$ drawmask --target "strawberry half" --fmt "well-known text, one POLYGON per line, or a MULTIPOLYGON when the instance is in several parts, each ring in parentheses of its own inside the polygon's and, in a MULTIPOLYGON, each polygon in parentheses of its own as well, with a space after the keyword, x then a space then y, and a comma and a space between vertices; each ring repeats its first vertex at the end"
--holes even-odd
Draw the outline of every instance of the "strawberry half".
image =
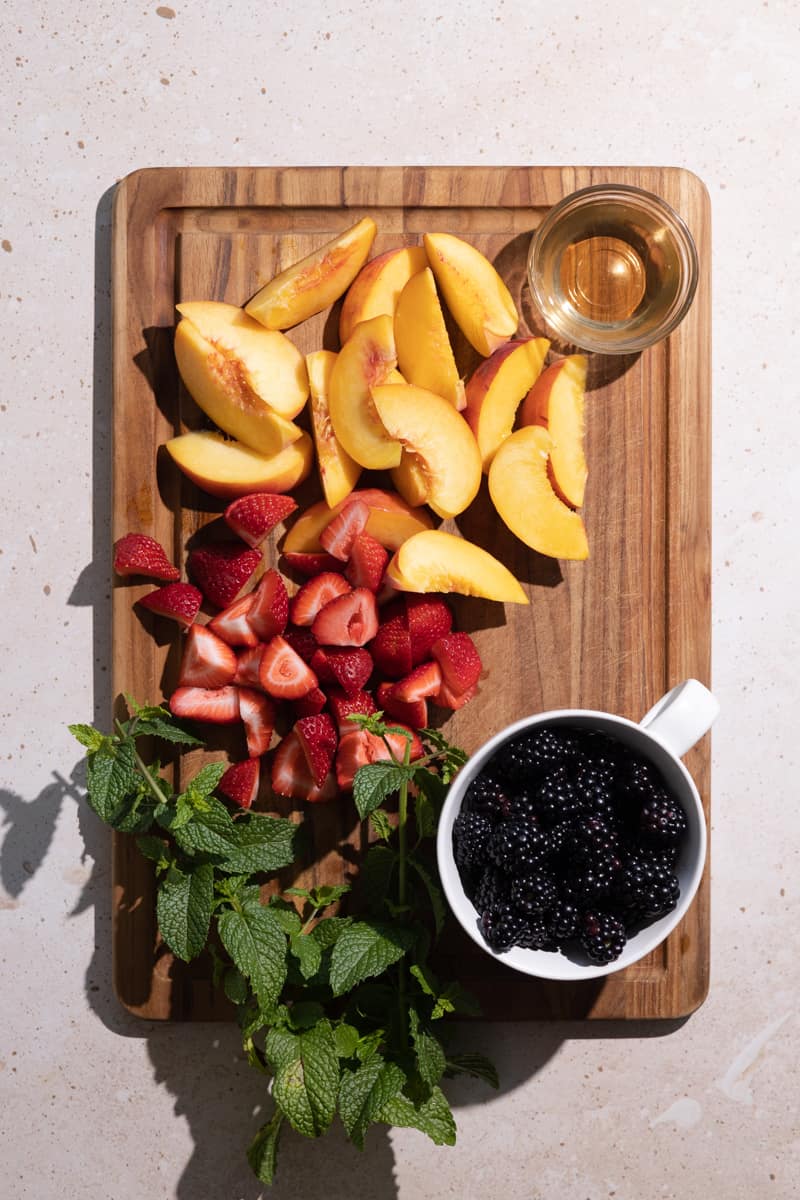
POLYGON ((336 729, 329 714, 320 712, 319 714, 299 719, 294 727, 299 739, 316 786, 321 787, 332 766, 338 741, 336 729))
POLYGON ((345 574, 354 588, 365 587, 376 593, 380 590, 389 557, 387 550, 374 538, 366 532, 360 532, 354 540, 345 574))
POLYGON ((287 628, 282 635, 287 642, 300 656, 306 662, 310 664, 317 649, 317 643, 310 629, 296 628, 287 628))
POLYGON ((368 506, 363 500, 353 499, 328 523, 320 535, 320 543, 325 551, 341 561, 347 561, 356 538, 364 529, 369 518, 370 510, 368 506))
POLYGON ((229 645, 253 647, 258 644, 258 638, 251 625, 248 616, 254 605, 255 596, 252 592, 239 598, 208 622, 208 628, 229 645))
POLYGON ((375 664, 383 674, 393 679, 398 679, 408 674, 413 667, 411 641, 407 626, 405 613, 401 608, 399 612, 395 601, 386 610, 387 615, 380 625, 370 648, 375 664))
POLYGON ((325 694, 319 687, 315 687, 304 696, 293 702, 293 709, 296 719, 315 715, 321 712, 324 708, 327 702, 327 698, 325 694))
POLYGON ((450 633, 454 616, 444 600, 436 596, 406 594, 404 598, 408 628, 411 641, 412 664, 416 666, 429 658, 433 644, 442 637, 450 633))
POLYGON ((238 689, 232 686, 225 686, 218 688, 190 687, 178 687, 171 696, 169 702, 170 711, 176 716, 214 724, 232 724, 240 720, 238 689))
POLYGON ((302 627, 310 627, 323 607, 335 598, 351 591, 350 585, 341 573, 331 571, 318 575, 302 585, 291 602, 290 613, 292 623, 302 627))
POLYGON ((329 800, 335 796, 336 790, 334 777, 331 773, 324 782, 322 788, 317 787, 308 764, 297 733, 293 729, 281 741, 275 751, 271 769, 271 788, 276 794, 313 803, 329 800))
POLYGON ((233 683, 256 689, 261 687, 259 672, 264 646, 259 644, 254 647, 245 649, 237 655, 237 668, 233 683))
POLYGON ((335 677, 329 665, 328 650, 322 647, 317 647, 309 661, 309 665, 317 676, 319 681, 326 684, 335 682, 335 677))
POLYGON ((365 588, 358 588, 332 600, 322 608, 314 620, 311 631, 321 644, 337 646, 363 646, 373 638, 378 630, 377 608, 374 594, 365 588))
POLYGON ((137 603, 155 614, 175 620, 188 628, 194 623, 202 603, 202 593, 190 583, 170 583, 140 598, 137 603))
POLYGON ((223 610, 236 599, 250 580, 262 558, 260 550, 242 546, 239 542, 220 542, 192 550, 187 558, 187 568, 208 601, 223 610))
POLYGON ((457 693, 451 690, 447 685, 443 683, 441 689, 433 698, 435 704, 455 711, 461 708, 471 700, 478 693, 478 685, 474 684, 463 692, 457 693))
POLYGON ((358 646, 358 648, 329 648, 324 651, 327 662, 327 667, 334 679, 348 695, 355 695, 362 690, 373 671, 373 660, 368 651, 358 646))
POLYGON ((395 684, 392 689, 394 697, 403 703, 413 703, 419 700, 436 695, 440 690, 442 683, 442 672, 437 662, 430 661, 413 669, 411 673, 395 684))
POLYGON ((274 728, 277 708, 273 699, 262 692, 242 686, 239 690, 240 715, 244 724, 247 742, 248 753, 251 758, 255 758, 263 754, 268 750, 274 728))
POLYGON ((137 533, 129 533, 115 542, 113 563, 114 569, 120 576, 143 575, 168 581, 178 581, 181 573, 169 560, 162 545, 151 537, 137 533))
POLYGON ((389 717, 414 729, 426 728, 428 722, 427 700, 423 698, 413 702, 407 703, 400 701, 393 695, 394 685, 390 682, 384 682, 377 687, 377 703, 379 708, 389 717))
POLYGON ((327 553, 295 552, 284 552, 283 557, 289 567, 306 577, 313 577, 324 572, 341 570, 341 562, 327 553))
POLYGON ((443 683, 451 694, 458 695, 465 692, 478 682, 482 669, 482 663, 472 638, 466 633, 451 633, 437 640, 431 648, 431 652, 441 669, 443 683))
MULTIPOLYGON (((390 760, 391 756, 389 749, 383 739, 365 730, 356 729, 342 736, 337 752, 335 768, 338 786, 343 790, 351 790, 356 770, 367 763, 390 760)), ((403 734, 387 734, 387 740, 396 759, 402 760, 406 751, 407 740, 403 734)), ((423 747, 413 730, 408 729, 411 739, 410 757, 412 761, 423 754, 423 747)))
POLYGON ((328 702, 339 732, 340 737, 356 728, 352 722, 347 719, 351 714, 370 715, 376 711, 376 705, 370 692, 362 691, 350 696, 338 689, 331 688, 328 694, 328 702))
POLYGON ((225 642, 206 627, 194 623, 188 630, 178 680, 179 687, 217 688, 232 683, 237 673, 238 661, 234 650, 225 642))
POLYGON ((248 621, 254 633, 259 640, 267 642, 277 635, 283 634, 288 620, 289 601, 284 582, 277 570, 270 568, 265 573, 255 593, 255 600, 248 614, 248 621))
POLYGON ((267 693, 279 699, 295 700, 306 694, 318 685, 317 677, 303 660, 282 637, 276 635, 264 649, 259 670, 260 684, 267 693))
POLYGON ((251 547, 258 547, 276 525, 297 509, 297 504, 290 496, 265 493, 256 493, 237 498, 224 511, 224 518, 233 532, 251 547))
POLYGON ((252 758, 232 764, 223 775, 217 787, 217 791, 222 795, 244 809, 249 809, 258 795, 260 776, 260 764, 258 758, 252 758))

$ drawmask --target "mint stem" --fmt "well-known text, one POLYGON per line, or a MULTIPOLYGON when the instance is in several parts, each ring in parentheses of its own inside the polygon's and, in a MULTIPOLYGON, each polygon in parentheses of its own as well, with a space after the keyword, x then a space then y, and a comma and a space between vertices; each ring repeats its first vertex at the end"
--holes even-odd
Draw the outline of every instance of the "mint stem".
MULTIPOLYGON (((407 894, 407 824, 408 802, 408 780, 404 779, 399 789, 398 810, 398 902, 401 907, 406 906, 407 894)), ((408 1028, 406 998, 406 975, 404 959, 399 964, 398 992, 401 1026, 401 1037, 406 1041, 408 1028)), ((406 743, 403 759, 403 765, 408 766, 410 762, 411 743, 409 739, 406 743)))
POLYGON ((168 799, 150 772, 137 750, 133 739, 130 735, 126 733, 118 719, 114 722, 122 739, 130 739, 133 745, 133 752, 135 761, 140 774, 141 774, 154 797, 163 805, 168 805, 168 799))

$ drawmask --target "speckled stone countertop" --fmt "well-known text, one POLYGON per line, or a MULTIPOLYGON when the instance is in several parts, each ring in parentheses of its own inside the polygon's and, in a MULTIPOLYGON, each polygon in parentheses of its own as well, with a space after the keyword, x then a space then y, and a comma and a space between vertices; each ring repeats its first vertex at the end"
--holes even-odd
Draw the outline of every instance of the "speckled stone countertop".
POLYGON ((279 5, 272 2, 85 5, 6 0, 0 75, 3 104, 0 209, 3 387, 0 396, 0 587, 4 652, 0 742, 2 998, 0 1072, 4 1199, 78 1197, 84 1200, 251 1200, 260 1193, 241 1156, 264 1086, 241 1060, 233 1027, 140 1025, 117 1007, 110 984, 109 837, 81 804, 73 773, 79 756, 64 724, 108 711, 108 529, 92 527, 92 489, 108 480, 108 291, 110 203, 114 182, 137 167, 166 164, 658 164, 687 166, 703 178, 712 196, 714 237, 714 687, 723 707, 713 740, 713 951, 711 996, 692 1018, 677 1026, 491 1025, 479 1036, 501 1070, 503 1090, 489 1099, 478 1082, 453 1085, 459 1147, 439 1150, 417 1132, 373 1132, 362 1157, 335 1134, 318 1146, 287 1138, 275 1199, 335 1200, 357 1192, 367 1200, 512 1197, 522 1200, 706 1200, 710 1197, 786 1200, 797 1195, 798 923, 797 691, 800 569, 794 505, 800 503, 797 306, 800 82, 798 7, 790 2, 543 4, 462 2, 458 9, 433 2, 279 5))

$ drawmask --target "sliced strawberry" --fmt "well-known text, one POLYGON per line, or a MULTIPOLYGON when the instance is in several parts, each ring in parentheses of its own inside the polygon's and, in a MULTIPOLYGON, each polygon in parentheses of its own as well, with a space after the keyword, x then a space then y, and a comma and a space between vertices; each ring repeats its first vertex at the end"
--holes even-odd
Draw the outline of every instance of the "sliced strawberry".
POLYGON ((260 764, 258 758, 251 758, 246 760, 232 764, 223 775, 217 787, 219 793, 244 809, 249 809, 258 795, 260 776, 260 764))
POLYGON ((308 663, 321 683, 331 684, 336 682, 336 678, 329 664, 328 649, 318 646, 308 663))
POLYGON ((205 626, 194 624, 188 630, 177 684, 182 687, 218 688, 230 683, 235 679, 238 663, 234 650, 225 642, 205 626))
POLYGON ((455 711, 461 708, 471 700, 478 693, 478 685, 474 684, 469 688, 462 692, 458 693, 451 690, 447 684, 443 683, 441 689, 433 698, 434 703, 442 707, 448 708, 455 711))
POLYGON ((209 602, 224 609, 236 599, 250 580, 262 557, 260 550, 247 547, 238 542, 220 542, 192 550, 188 556, 187 568, 209 602))
POLYGON ((169 560, 162 545, 151 537, 137 533, 128 533, 114 543, 114 569, 120 576, 143 575, 168 581, 178 581, 181 573, 169 560))
POLYGON ((341 570, 341 561, 326 553, 294 552, 283 552, 283 556, 288 566, 306 577, 313 577, 324 572, 341 570))
POLYGON ((240 713, 245 729, 249 757, 254 758, 266 753, 269 747, 275 723, 277 708, 274 700, 263 692, 242 686, 239 690, 240 713))
POLYGON ((240 720, 238 689, 232 686, 225 686, 214 689, 190 686, 177 688, 169 700, 170 711, 176 716, 214 724, 232 724, 240 720))
POLYGON ((408 674, 413 666, 410 634, 407 627, 405 612, 401 601, 398 607, 398 602, 392 602, 386 609, 386 616, 382 620, 370 648, 375 664, 383 674, 393 679, 398 679, 408 674))
POLYGON ((293 702, 293 709, 296 719, 315 715, 321 712, 327 703, 327 698, 325 694, 319 687, 315 687, 304 696, 293 702))
POLYGON ((333 599, 351 591, 350 585, 341 573, 331 571, 318 575, 302 585, 291 602, 290 615, 293 624, 303 627, 311 627, 320 610, 333 599))
POLYGON ((296 722, 294 729, 298 736, 317 787, 321 787, 332 766, 338 740, 336 729, 330 715, 325 712, 303 718, 296 722))
POLYGON ((376 593, 380 590, 389 557, 388 553, 376 539, 364 531, 358 534, 354 541, 345 574, 354 588, 365 587, 376 593))
POLYGON ((253 688, 261 688, 259 671, 265 647, 260 644, 254 647, 248 648, 239 653, 237 657, 237 668, 233 683, 253 688))
POLYGON ((317 677, 309 667, 282 637, 276 635, 264 649, 259 670, 260 684, 266 692, 279 699, 295 700, 306 694, 318 685, 317 677))
POLYGON ((444 600, 434 595, 423 595, 407 593, 404 598, 408 628, 411 640, 412 660, 414 667, 429 658, 433 644, 440 638, 450 633, 454 616, 444 600))
MULTIPOLYGON (((389 749, 383 739, 365 730, 356 729, 343 735, 339 743, 336 758, 336 771, 337 783, 342 790, 351 789, 356 771, 367 763, 389 760, 392 756, 389 749)), ((406 751, 407 739, 403 734, 388 734, 387 739, 396 758, 402 760, 406 751)), ((410 752, 412 760, 423 755, 423 747, 413 730, 408 729, 412 739, 410 752)))
MULTIPOLYGON (((396 758, 403 760, 408 740, 403 734, 389 733, 386 737, 396 758)), ((424 748, 420 740, 412 729, 406 730, 410 735, 410 762, 424 755, 424 748)), ((378 739, 383 750, 387 750, 382 739, 378 739)), ((381 754, 380 758, 389 758, 388 753, 381 754)), ((397 722, 401 727, 403 722, 397 722)))
POLYGON ((282 636, 300 656, 305 662, 310 663, 317 649, 317 643, 310 629, 294 628, 289 627, 284 632, 282 636))
POLYGON ((394 685, 390 682, 384 682, 377 688, 377 700, 378 708, 391 718, 407 725, 413 729, 425 728, 428 722, 427 701, 422 699, 409 703, 405 703, 399 700, 393 695, 394 685))
POLYGON ((377 609, 374 594, 365 588, 358 588, 331 601, 316 615, 311 631, 321 644, 337 646, 363 646, 374 637, 378 629, 377 609))
POLYGON ((288 620, 289 602, 284 582, 277 570, 270 568, 265 573, 255 593, 255 600, 248 614, 248 621, 258 640, 267 642, 275 636, 283 634, 288 620))
POLYGON ((258 547, 276 525, 297 509, 297 504, 290 496, 265 493, 256 493, 241 497, 233 501, 225 510, 224 517, 232 531, 251 547, 258 547))
POLYGON ((363 500, 353 499, 329 522, 320 535, 320 543, 325 551, 342 561, 348 561, 355 538, 364 530, 369 518, 370 510, 368 506, 363 500))
POLYGON ((252 609, 255 601, 255 593, 248 593, 236 600, 211 620, 207 627, 229 645, 253 647, 257 645, 259 640, 248 619, 248 615, 252 609))
POLYGON ((271 775, 271 784, 273 791, 280 795, 313 803, 331 800, 336 794, 336 784, 332 774, 328 775, 320 789, 316 786, 297 734, 293 729, 282 740, 276 749, 272 762, 271 775))
POLYGON ((139 599, 137 603, 158 615, 173 619, 188 628, 194 623, 202 603, 202 593, 190 583, 168 583, 139 599))
POLYGON ((437 662, 430 661, 415 668, 406 676, 393 686, 392 691, 395 698, 403 703, 413 703, 417 701, 434 695, 440 690, 442 683, 442 672, 437 662))
POLYGON ((443 681, 450 693, 457 695, 465 692, 478 682, 482 669, 482 663, 472 638, 466 633, 451 633, 437 640, 431 648, 432 655, 440 665, 443 681))
POLYGON ((348 695, 354 695, 362 690, 373 671, 373 661, 369 652, 361 647, 355 648, 327 648, 325 652, 327 660, 327 666, 334 679, 348 695))
POLYGON ((331 688, 328 694, 328 700, 340 737, 356 728, 352 722, 347 719, 349 715, 354 714, 370 715, 376 711, 375 701, 369 691, 361 691, 351 697, 339 689, 331 688))

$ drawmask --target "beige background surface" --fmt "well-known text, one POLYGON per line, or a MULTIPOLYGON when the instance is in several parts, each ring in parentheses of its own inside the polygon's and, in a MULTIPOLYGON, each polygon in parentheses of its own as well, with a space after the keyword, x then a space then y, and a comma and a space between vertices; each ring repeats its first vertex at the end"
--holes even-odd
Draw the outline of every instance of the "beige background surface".
POLYGON ((241 1154, 264 1097, 261 1082, 241 1061, 233 1028, 141 1026, 120 1012, 109 990, 109 839, 80 803, 73 775, 78 756, 64 724, 107 711, 108 530, 92 520, 92 490, 108 488, 108 241, 111 188, 130 169, 158 164, 489 163, 649 163, 687 166, 704 178, 712 197, 714 224, 714 685, 724 710, 714 736, 713 949, 711 998, 680 1026, 484 1025, 479 1038, 500 1067, 504 1090, 490 1099, 476 1082, 451 1086, 459 1127, 459 1147, 438 1150, 416 1132, 372 1133, 363 1157, 336 1135, 317 1145, 287 1138, 274 1198, 425 1200, 506 1195, 525 1200, 793 1198, 800 1166, 796 1097, 798 872, 797 599, 800 583, 794 511, 799 500, 796 301, 800 15, 793 2, 534 4, 386 4, 137 4, 11 3, 3 7, 0 298, 3 318, 0 418, 0 585, 3 655, 0 744, 0 956, 2 960, 0 1087, 4 1198, 81 1196, 83 1200, 252 1200, 258 1194, 241 1154))

